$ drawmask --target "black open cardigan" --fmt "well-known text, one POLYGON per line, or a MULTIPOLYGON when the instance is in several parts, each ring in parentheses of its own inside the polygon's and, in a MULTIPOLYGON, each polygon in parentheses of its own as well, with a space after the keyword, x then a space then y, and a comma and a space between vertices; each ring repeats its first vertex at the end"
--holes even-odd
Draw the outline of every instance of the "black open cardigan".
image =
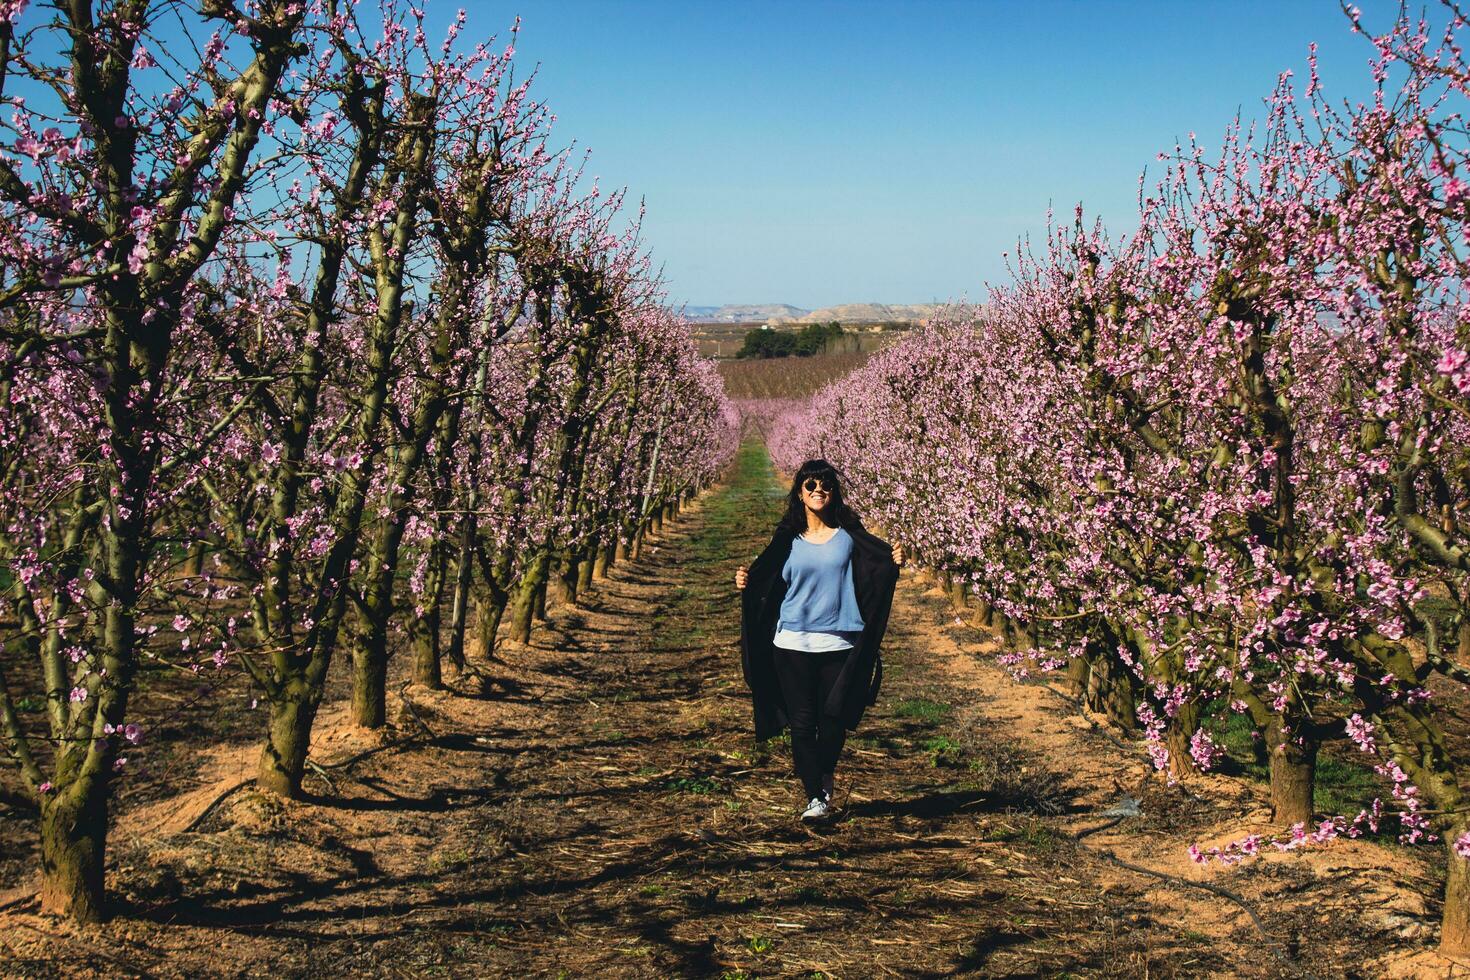
MULTIPOLYGON (((875 702, 882 680, 880 645, 885 633, 899 572, 890 545, 866 531, 855 519, 843 527, 853 539, 852 565, 856 598, 864 626, 860 642, 850 651, 823 714, 840 718, 849 730, 856 728, 867 706, 875 702)), ((773 666, 774 636, 787 585, 782 575, 796 533, 779 526, 772 540, 748 570, 748 580, 742 596, 742 661, 745 680, 752 693, 755 737, 759 742, 779 734, 788 726, 787 713, 773 666)))

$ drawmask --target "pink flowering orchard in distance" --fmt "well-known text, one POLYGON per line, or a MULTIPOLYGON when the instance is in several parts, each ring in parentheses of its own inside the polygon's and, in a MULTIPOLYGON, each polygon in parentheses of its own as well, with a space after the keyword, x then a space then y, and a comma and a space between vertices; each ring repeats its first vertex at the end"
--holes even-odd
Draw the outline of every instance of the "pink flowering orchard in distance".
POLYGON ((769 445, 783 468, 820 453, 845 471, 860 507, 924 562, 960 579, 1012 641, 1002 657, 1015 671, 1064 670, 1090 705, 1143 735, 1156 765, 1173 778, 1214 765, 1222 752, 1215 737, 1233 715, 1244 717, 1269 761, 1273 810, 1283 832, 1193 854, 1232 863, 1266 848, 1289 850, 1390 827, 1407 843, 1443 841, 1449 866, 1442 947, 1461 953, 1470 945, 1470 828, 1460 767, 1446 747, 1440 714, 1470 679, 1470 311, 1467 307, 1466 71, 1458 45, 1464 22, 1454 15, 1443 36, 1410 19, 1371 39, 1375 97, 1358 106, 1331 100, 1310 57, 1305 83, 1283 74, 1261 122, 1232 125, 1214 155, 1193 141, 1164 154, 1165 175, 1142 188, 1139 225, 1118 239, 1078 215, 1014 258, 1015 283, 994 289, 983 307, 957 307, 801 406, 778 411, 769 445), (1319 815, 1312 795, 1319 746, 1344 738, 1381 772, 1390 793, 1357 813, 1319 815))
POLYGON ((406 4, 261 1, 183 14, 192 44, 149 34, 158 3, 3 8, 1 21, 0 278, 0 467, 0 557, 5 562, 6 645, 23 655, 0 666, 0 723, 19 782, 13 798, 39 811, 43 908, 86 920, 103 915, 103 869, 112 783, 146 733, 129 713, 138 671, 246 671, 264 712, 258 784, 279 794, 298 794, 313 723, 333 661, 353 676, 353 718, 366 727, 383 724, 388 659, 407 646, 419 681, 439 686, 441 660, 488 655, 503 613, 522 631, 550 583, 571 598, 671 508, 713 479, 733 450, 739 422, 712 367, 698 358, 686 322, 670 312, 623 198, 583 179, 579 160, 552 139, 549 114, 513 63, 513 37, 465 45, 463 12, 442 39, 426 36, 422 12, 406 4), (45 702, 39 718, 18 707, 28 697, 45 702))

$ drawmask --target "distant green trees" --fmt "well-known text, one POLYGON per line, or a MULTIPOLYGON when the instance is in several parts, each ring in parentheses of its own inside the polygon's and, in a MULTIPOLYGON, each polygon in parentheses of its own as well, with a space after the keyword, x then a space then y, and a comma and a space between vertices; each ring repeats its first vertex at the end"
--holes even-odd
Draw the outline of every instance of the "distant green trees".
POLYGON ((832 340, 843 335, 844 331, 838 322, 833 321, 823 324, 808 324, 795 333, 774 330, 767 327, 755 328, 746 333, 742 347, 736 354, 737 359, 760 359, 795 356, 808 357, 823 351, 832 340))

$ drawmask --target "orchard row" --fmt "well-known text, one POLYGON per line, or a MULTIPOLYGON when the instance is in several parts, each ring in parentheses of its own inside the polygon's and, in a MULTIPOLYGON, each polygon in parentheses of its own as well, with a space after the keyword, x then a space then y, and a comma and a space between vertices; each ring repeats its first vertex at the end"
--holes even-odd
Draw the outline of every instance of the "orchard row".
POLYGON ((863 369, 772 425, 776 461, 790 468, 815 446, 846 474, 858 506, 926 563, 955 577, 1013 641, 1006 656, 1015 669, 1064 669, 1091 706, 1144 733, 1157 766, 1177 776, 1213 765, 1221 751, 1211 735, 1237 714, 1265 741, 1278 838, 1252 837, 1196 857, 1234 861, 1269 846, 1287 850, 1392 824, 1405 842, 1442 840, 1449 857, 1443 947, 1470 950, 1470 770, 1446 730, 1447 713, 1464 712, 1470 672, 1470 206, 1465 118, 1470 71, 1461 57, 1458 17, 1442 36, 1407 19, 1374 40, 1374 98, 1355 106, 1329 100, 1313 65, 1304 92, 1283 75, 1261 128, 1230 128, 1217 158, 1190 144, 1166 156, 1164 177, 1142 191, 1140 224, 1122 239, 1078 218, 1015 259, 1015 282, 874 357, 863 369), (1393 796, 1356 814, 1315 814, 1312 791, 1318 750, 1329 739, 1348 740, 1373 760, 1393 796))
POLYGON ((0 699, 12 802, 40 811, 44 908, 87 920, 101 915, 110 788, 143 730, 128 714, 139 670, 216 671, 229 663, 246 671, 268 712, 257 782, 277 794, 299 793, 313 723, 333 661, 350 657, 353 720, 365 727, 384 725, 388 660, 406 644, 419 681, 439 685, 441 657, 463 667, 469 642, 488 655, 499 627, 524 640, 549 584, 572 597, 667 511, 711 479, 732 450, 739 425, 712 365, 699 359, 685 323, 669 312, 622 198, 584 179, 577 158, 551 144, 551 113, 514 74, 513 47, 459 42, 464 16, 431 42, 419 11, 388 0, 378 9, 332 0, 262 0, 248 5, 74 4, 26 11, 11 3, 0 26, 0 333, 0 576, 4 589, 0 699), (21 711, 22 694, 45 701, 41 713, 21 711), (167 44, 149 30, 168 21, 167 44))

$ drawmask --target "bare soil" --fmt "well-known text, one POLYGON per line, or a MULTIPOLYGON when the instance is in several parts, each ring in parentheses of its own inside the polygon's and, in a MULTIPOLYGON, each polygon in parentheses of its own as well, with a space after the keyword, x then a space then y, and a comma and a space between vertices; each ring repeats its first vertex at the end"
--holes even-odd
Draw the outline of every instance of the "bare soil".
MULTIPOLYGON (((107 925, 82 929, 42 917, 26 903, 0 914, 0 972, 7 976, 295 977, 299 976, 692 977, 1347 977, 1449 975, 1455 965, 1426 955, 1437 927, 1435 854, 1357 841, 1226 870, 1193 866, 1184 848, 1259 830, 1267 815, 1259 786, 1218 776, 1169 787, 1150 773, 1142 752, 1079 715, 1056 688, 1015 682, 989 660, 990 637, 959 620, 938 589, 905 572, 886 644, 884 693, 849 744, 838 772, 839 821, 806 828, 785 744, 754 745, 738 650, 738 609, 729 575, 762 546, 775 514, 768 471, 745 466, 732 483, 709 493, 575 606, 554 607, 527 647, 502 644, 501 659, 443 692, 396 686, 394 724, 382 733, 358 733, 330 709, 314 742, 309 800, 284 803, 245 786, 257 749, 237 736, 208 743, 176 739, 171 764, 151 764, 119 802, 108 884, 119 911, 107 925)), ((25 895, 30 825, 12 814, 0 818, 0 886, 25 895)))

